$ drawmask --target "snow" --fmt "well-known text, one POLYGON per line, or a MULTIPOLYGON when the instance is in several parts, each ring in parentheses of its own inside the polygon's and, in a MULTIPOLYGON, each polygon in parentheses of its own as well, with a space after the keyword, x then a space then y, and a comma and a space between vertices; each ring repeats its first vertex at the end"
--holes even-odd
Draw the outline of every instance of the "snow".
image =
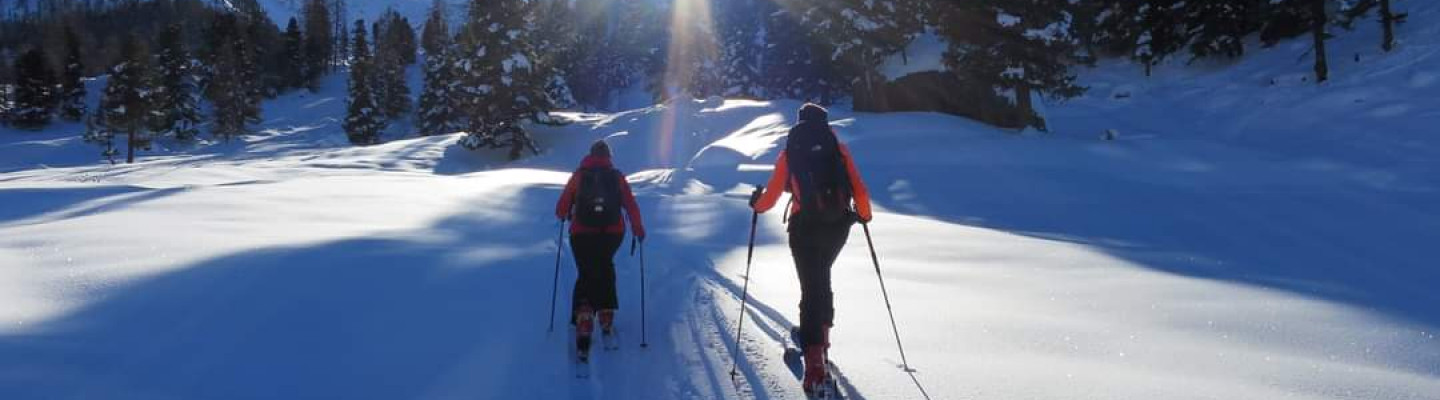
POLYGON ((996 18, 996 22, 1000 25, 1004 27, 1011 27, 1019 24, 1023 21, 1021 17, 1003 12, 997 12, 996 18))
POLYGON ((880 68, 880 72, 890 81, 894 81, 909 75, 922 72, 939 71, 947 71, 948 69, 944 64, 943 54, 948 50, 949 43, 932 31, 928 30, 908 44, 903 55, 898 54, 887 57, 880 68))
MULTIPOLYGON (((97 146, 79 141, 82 125, 59 123, 42 132, 0 132, 0 398, 358 398, 803 399, 780 355, 780 334, 797 320, 797 285, 779 212, 760 216, 753 265, 745 277, 750 187, 765 180, 799 103, 686 98, 618 113, 555 113, 568 127, 535 127, 545 154, 507 165, 502 152, 469 152, 454 145, 463 134, 416 138, 392 130, 388 144, 352 148, 337 127, 344 110, 344 72, 324 80, 318 93, 292 93, 268 102, 257 134, 230 143, 162 144, 134 165, 103 165, 97 146), (557 231, 551 203, 591 141, 607 137, 637 192, 651 236, 645 243, 647 349, 640 349, 640 259, 618 253, 621 351, 596 353, 593 377, 577 381, 568 359, 568 325, 547 329, 557 231), (732 346, 746 277, 750 295, 741 345, 732 346), (728 372, 736 361, 741 375, 733 385, 728 372)), ((1434 232, 1440 229, 1440 148, 1436 148, 1437 25, 1440 6, 1414 6, 1396 54, 1379 54, 1370 28, 1336 39, 1335 80, 1324 85, 1271 83, 1309 68, 1294 61, 1304 49, 1277 46, 1229 66, 1162 64, 1148 81, 1134 64, 1109 62, 1081 74, 1089 95, 1047 107, 1052 135, 1017 135, 957 117, 927 113, 868 114, 833 106, 832 119, 873 193, 877 214, 870 228, 912 374, 904 373, 863 231, 857 225, 834 268, 837 316, 831 353, 853 398, 1432 399, 1440 390, 1440 298, 1433 289, 1434 232), (1096 137, 1110 128, 1125 134, 1110 142, 1096 137)), ((574 262, 566 252, 561 259, 561 316, 567 303, 574 262)))

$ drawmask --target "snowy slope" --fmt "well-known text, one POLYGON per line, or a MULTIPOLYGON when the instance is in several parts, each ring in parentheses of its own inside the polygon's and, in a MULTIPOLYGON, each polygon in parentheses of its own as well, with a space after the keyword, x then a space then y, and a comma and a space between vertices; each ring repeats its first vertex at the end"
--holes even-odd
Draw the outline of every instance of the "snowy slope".
MULTIPOLYGON (((732 347, 744 281, 750 185, 764 181, 798 102, 686 100, 613 114, 562 114, 576 124, 539 132, 547 153, 501 169, 497 154, 456 150, 457 135, 403 139, 365 149, 348 146, 337 124, 343 109, 343 78, 336 76, 318 94, 294 93, 267 103, 260 133, 242 143, 208 143, 146 155, 138 166, 96 164, 96 148, 71 138, 80 127, 61 124, 43 133, 0 131, 0 398, 230 399, 271 398, 588 398, 592 399, 803 398, 780 355, 780 333, 796 321, 798 293, 779 214, 761 215, 742 343, 732 347), (597 353, 593 378, 577 381, 568 360, 568 326, 547 332, 557 233, 551 207, 563 181, 591 140, 608 137, 637 190, 651 235, 645 247, 647 349, 641 349, 639 258, 618 254, 623 350, 597 353)), ((1336 81, 1322 88, 1268 81, 1306 71, 1286 43, 1242 63, 1199 71, 1160 70, 1186 78, 1146 84, 1132 67, 1111 64, 1085 73, 1093 91, 1083 99, 1050 107, 1053 135, 1013 135, 959 118, 926 113, 868 114, 834 109, 835 126, 852 148, 879 211, 871 229, 913 375, 903 371, 862 231, 857 226, 834 271, 838 311, 831 352, 852 399, 1023 399, 1436 399, 1440 389, 1440 313, 1433 241, 1440 222, 1435 100, 1425 74, 1439 66, 1433 54, 1438 6, 1413 9, 1401 52, 1337 71, 1336 81), (1103 129, 1119 129, 1120 141, 1097 140, 1103 129), (1403 107, 1398 119, 1366 114, 1403 107)), ((574 260, 563 255, 559 302, 567 305, 574 260)), ((1369 43, 1358 39, 1337 52, 1359 51, 1369 43)))
MULTIPOLYGON (((483 161, 453 149, 454 136, 404 140, 369 148, 320 148, 289 145, 335 135, 300 132, 256 140, 249 151, 154 160, 139 168, 82 166, 18 171, 4 175, 0 251, 4 312, 0 317, 0 392, 4 397, 227 398, 339 396, 350 398, 797 398, 800 391, 780 358, 778 334, 795 321, 797 293, 778 214, 762 217, 738 383, 728 377, 748 225, 744 184, 760 182, 796 102, 684 101, 615 115, 571 115, 582 123, 544 133, 556 149, 515 169, 477 172, 483 161), (639 192, 654 237, 647 245, 649 349, 638 349, 638 259, 619 254, 624 350, 597 355, 595 378, 577 382, 568 368, 565 328, 546 334, 555 233, 550 208, 567 171, 589 140, 610 135, 639 192)), ((1440 227, 1434 191, 1400 196, 1342 175, 1293 167, 1293 158, 1231 145, 1167 138, 1114 142, 1009 135, 953 117, 924 114, 869 115, 835 111, 840 133, 852 145, 882 211, 872 226, 914 375, 902 373, 862 235, 857 228, 835 271, 839 313, 832 353, 854 398, 921 398, 920 384, 931 398, 1429 398, 1440 390, 1439 309, 1428 283, 1436 280, 1424 234, 1440 227), (1196 170, 1186 160, 1202 160, 1226 167, 1196 170)), ((561 286, 574 277, 566 254, 561 286)))

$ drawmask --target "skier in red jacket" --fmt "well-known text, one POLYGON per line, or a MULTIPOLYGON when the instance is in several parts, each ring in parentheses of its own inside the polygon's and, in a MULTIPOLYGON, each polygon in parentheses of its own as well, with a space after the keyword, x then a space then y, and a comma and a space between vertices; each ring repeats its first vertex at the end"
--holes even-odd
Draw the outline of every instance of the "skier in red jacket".
POLYGON ((572 220, 570 231, 571 245, 578 272, 572 299, 572 324, 576 326, 577 350, 582 361, 587 359, 597 311, 602 333, 608 337, 614 333, 613 321, 618 304, 613 256, 623 243, 626 228, 621 216, 622 209, 627 217, 637 239, 643 241, 645 233, 639 208, 624 174, 613 167, 609 145, 604 140, 595 142, 577 170, 571 176, 556 206, 556 217, 562 220, 572 220))

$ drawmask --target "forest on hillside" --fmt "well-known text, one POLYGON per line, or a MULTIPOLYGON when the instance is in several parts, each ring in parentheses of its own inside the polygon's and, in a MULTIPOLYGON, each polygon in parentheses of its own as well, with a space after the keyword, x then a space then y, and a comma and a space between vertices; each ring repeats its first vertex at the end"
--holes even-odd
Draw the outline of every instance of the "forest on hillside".
POLYGON ((118 154, 116 139, 122 136, 129 154, 156 139, 192 140, 204 133, 226 140, 243 134, 261 117, 263 100, 293 90, 317 90, 318 81, 332 73, 347 73, 349 110, 343 124, 353 144, 376 144, 391 120, 410 118, 420 136, 466 131, 466 147, 507 149, 513 159, 538 148, 524 126, 549 122, 548 111, 560 109, 613 109, 623 91, 643 89, 657 102, 679 96, 806 100, 826 104, 845 102, 862 111, 943 111, 1010 128, 1047 128, 1033 104, 1036 98, 1063 99, 1082 94, 1074 70, 1104 58, 1125 58, 1149 68, 1171 59, 1228 61, 1246 56, 1250 42, 1265 46, 1306 34, 1313 42, 1315 83, 1328 79, 1325 40, 1363 22, 1384 26, 1383 49, 1395 47, 1393 27, 1406 17, 1387 0, 1084 0, 832 0, 670 0, 472 0, 462 7, 436 0, 424 21, 411 21, 393 9, 375 17, 351 19, 344 0, 303 0, 297 17, 275 22, 258 1, 154 0, 144 1, 0 0, 0 107, 0 123, 38 131, 57 119, 84 122, 87 136, 112 157, 118 154), (908 61, 909 44, 926 34, 944 41, 943 68, 899 77, 886 75, 881 66, 897 57, 908 61), (96 109, 88 109, 86 80, 106 77, 96 109), (417 98, 412 98, 405 71, 416 63, 424 79, 417 98))

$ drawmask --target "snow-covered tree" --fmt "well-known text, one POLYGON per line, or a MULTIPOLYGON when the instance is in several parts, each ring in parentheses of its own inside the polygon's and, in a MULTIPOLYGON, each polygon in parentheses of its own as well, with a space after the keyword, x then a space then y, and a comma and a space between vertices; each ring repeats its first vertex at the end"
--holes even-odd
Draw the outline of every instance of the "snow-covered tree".
POLYGON ((87 112, 86 97, 87 93, 84 81, 84 69, 79 40, 74 30, 68 24, 63 30, 65 49, 66 55, 64 61, 63 73, 61 77, 59 93, 61 97, 60 102, 60 117, 70 121, 80 121, 87 112))
POLYGON ((208 84, 205 93, 213 107, 213 133, 227 141, 235 136, 243 134, 249 121, 249 97, 251 93, 247 86, 253 86, 254 82, 245 80, 244 73, 248 47, 240 30, 238 18, 232 14, 225 14, 216 18, 210 32, 212 37, 208 84))
POLYGON ((764 29, 767 17, 779 10, 779 6, 769 0, 734 0, 716 4, 716 29, 720 44, 719 65, 720 73, 724 79, 722 95, 728 97, 764 98, 768 95, 762 73, 765 51, 769 38, 769 32, 764 29))
POLYGON ((18 127, 30 129, 40 128, 49 123, 58 99, 56 78, 42 49, 37 48, 26 51, 16 60, 15 67, 16 80, 11 113, 11 123, 18 127))
POLYGON ((537 146, 521 124, 525 121, 549 120, 547 114, 552 104, 545 89, 550 75, 545 67, 537 64, 531 35, 529 2, 522 0, 472 0, 466 24, 458 40, 461 51, 457 58, 458 71, 461 75, 459 92, 462 106, 467 112, 465 128, 470 132, 460 143, 467 148, 509 148, 512 158, 518 158, 525 150, 538 151, 537 146))
POLYGON ((1144 65, 1146 76, 1150 76, 1154 67, 1184 47, 1187 42, 1187 29, 1185 25, 1185 10, 1181 8, 1189 3, 1180 0, 1138 0, 1127 2, 1113 2, 1098 16, 1099 34, 1095 41, 1106 49, 1108 53, 1125 56, 1144 65))
POLYGON ((357 20, 352 35, 351 56, 347 114, 342 125, 350 141, 358 145, 369 145, 379 143, 381 131, 385 128, 386 122, 382 111, 377 104, 371 85, 373 81, 371 68, 374 60, 370 57, 364 20, 357 20))
POLYGON ((154 91, 148 53, 143 42, 137 37, 132 35, 124 42, 122 61, 113 67, 102 96, 99 112, 104 115, 98 122, 104 125, 105 131, 125 134, 127 147, 126 163, 133 163, 136 149, 150 141, 146 129, 155 106, 153 95, 154 91))
POLYGON ((255 4, 256 13, 248 14, 242 22, 243 34, 236 38, 235 46, 238 52, 240 61, 239 78, 248 84, 243 86, 244 100, 244 113, 247 123, 259 123, 262 119, 262 101, 278 80, 269 73, 275 69, 269 67, 269 50, 279 45, 273 21, 255 4))
POLYGON ((556 65, 564 70, 573 97, 581 105, 612 108, 618 91, 633 86, 643 72, 654 67, 656 56, 651 51, 659 48, 666 35, 660 34, 666 28, 653 4, 633 1, 575 2, 577 19, 574 29, 577 36, 572 58, 574 63, 556 65))
POLYGON ((839 74, 835 64, 829 57, 835 52, 828 41, 812 40, 808 30, 799 23, 799 18, 789 10, 780 10, 765 16, 766 47, 762 50, 763 61, 761 68, 762 83, 770 97, 787 98, 830 104, 837 98, 845 95, 843 88, 850 86, 839 74))
POLYGON ((1183 5, 1184 20, 1188 30, 1186 34, 1190 38, 1190 51, 1194 57, 1201 58, 1219 56, 1230 58, 1238 58, 1244 54, 1244 38, 1255 30, 1249 22, 1255 0, 1211 0, 1187 2, 1183 5))
POLYGON ((455 131, 455 124, 458 115, 455 105, 454 89, 456 85, 456 78, 452 71, 453 50, 447 43, 434 43, 436 51, 425 54, 424 73, 424 82, 417 111, 418 127, 420 135, 436 135, 455 131))
POLYGON ((302 13, 304 29, 304 57, 306 61, 303 66, 306 85, 314 91, 318 86, 319 78, 329 71, 335 56, 335 36, 331 33, 336 31, 335 24, 326 0, 306 0, 302 13))
POLYGON ((1394 30, 1395 26, 1406 21, 1408 14, 1396 11, 1392 6, 1392 0, 1342 0, 1339 6, 1340 21, 1341 25, 1348 29, 1353 28, 1353 23, 1378 8, 1378 17, 1377 21, 1382 27, 1381 48, 1387 52, 1393 50, 1396 42, 1394 30))
POLYGON ((157 71, 153 103, 155 107, 151 114, 150 129, 158 135, 170 137, 180 140, 193 140, 197 135, 201 119, 193 61, 186 47, 180 24, 173 24, 161 32, 158 40, 159 50, 156 55, 157 71))
POLYGON ((306 86, 306 79, 305 75, 306 61, 304 48, 305 42, 303 34, 296 19, 292 17, 288 21, 284 35, 283 54, 281 58, 284 62, 280 66, 283 86, 294 88, 306 86))
POLYGON ((856 107, 862 109, 880 108, 878 94, 886 80, 879 72, 878 67, 887 56, 897 53, 914 38, 918 31, 908 24, 912 16, 891 0, 835 0, 804 4, 799 16, 801 23, 811 30, 811 39, 824 41, 831 52, 827 61, 834 64, 837 75, 842 78, 842 90, 853 88, 856 107))
POLYGON ((570 0, 544 0, 534 3, 530 8, 531 16, 527 19, 530 21, 533 52, 537 57, 534 61, 539 68, 537 72, 543 76, 546 94, 554 108, 566 108, 575 106, 577 102, 566 75, 566 71, 573 71, 578 58, 579 37, 575 22, 576 17, 570 0))
POLYGON ((1068 60, 1075 54, 1078 42, 1071 34, 1072 17, 1067 9, 1068 0, 977 0, 947 12, 946 23, 942 25, 941 32, 950 42, 950 48, 945 55, 946 62, 952 71, 960 71, 970 79, 986 83, 1012 96, 1024 120, 1023 124, 1043 131, 1047 129, 1044 119, 1034 111, 1032 96, 1036 92, 1054 98, 1069 98, 1083 93, 1083 88, 1076 85, 1068 60))
POLYGON ((1261 40, 1268 45, 1273 45, 1281 39, 1308 32, 1312 37, 1315 76, 1317 84, 1328 80, 1329 70, 1325 42, 1330 36, 1327 29, 1331 21, 1330 9, 1338 7, 1333 0, 1271 0, 1262 9, 1265 20, 1264 25, 1261 29, 1261 40))
POLYGON ((406 32, 412 29, 396 11, 392 9, 386 11, 374 25, 374 36, 376 40, 373 46, 374 50, 369 67, 374 81, 371 88, 382 113, 388 118, 398 117, 411 110, 410 90, 407 86, 404 73, 407 55, 413 58, 415 50, 413 41, 406 43, 406 32))
POLYGON ((434 0, 422 31, 421 42, 421 48, 428 54, 437 54, 444 51, 447 46, 451 43, 451 35, 448 23, 447 3, 443 0, 434 0))

